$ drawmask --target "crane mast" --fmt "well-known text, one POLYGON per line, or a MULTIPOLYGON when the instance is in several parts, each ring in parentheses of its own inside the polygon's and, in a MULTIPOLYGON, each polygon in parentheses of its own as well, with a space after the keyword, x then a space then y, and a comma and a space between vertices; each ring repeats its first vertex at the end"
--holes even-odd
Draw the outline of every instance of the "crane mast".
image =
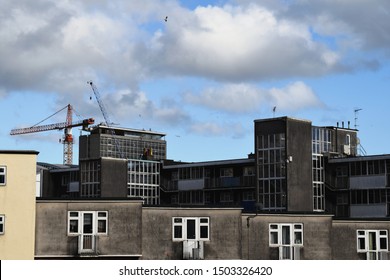
POLYGON ((86 82, 90 85, 95 96, 99 106, 104 118, 106 125, 109 129, 110 132, 113 137, 115 144, 116 149, 119 154, 120 158, 125 158, 120 146, 118 140, 115 136, 115 131, 111 126, 112 123, 106 110, 104 104, 102 100, 99 92, 97 88, 93 82, 91 81, 86 82))
POLYGON ((63 163, 67 165, 71 165, 73 161, 73 145, 74 141, 72 131, 72 127, 82 126, 83 130, 87 130, 88 126, 94 124, 94 118, 85 119, 81 121, 73 122, 72 117, 72 107, 69 103, 67 106, 60 110, 61 111, 67 107, 67 114, 66 121, 64 122, 45 125, 28 127, 29 128, 20 128, 11 130, 10 135, 16 135, 32 133, 47 131, 52 130, 60 130, 64 129, 64 136, 62 142, 64 146, 63 151, 63 163))

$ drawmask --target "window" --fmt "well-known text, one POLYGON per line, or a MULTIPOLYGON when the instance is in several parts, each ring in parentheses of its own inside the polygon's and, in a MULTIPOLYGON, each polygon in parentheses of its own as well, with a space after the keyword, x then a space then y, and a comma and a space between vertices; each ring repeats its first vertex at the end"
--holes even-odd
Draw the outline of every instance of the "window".
POLYGON ((5 231, 5 217, 4 215, 0 215, 0 235, 3 235, 5 231))
POLYGON ((6 167, 4 166, 0 166, 0 186, 5 186, 6 184, 6 167))
POLYGON ((254 176, 255 174, 255 168, 254 166, 250 166, 248 167, 244 167, 244 176, 254 176))
POLYGON ((220 171, 220 177, 233 177, 233 168, 221 168, 220 171))
POLYGON ((192 217, 173 217, 173 228, 172 233, 173 241, 194 240, 209 240, 209 217, 202 217, 198 218, 192 217))
POLYGON ((97 233, 100 234, 107 234, 107 218, 108 213, 106 212, 98 212, 97 215, 97 233))
POLYGON ((78 234, 79 232, 79 212, 68 212, 68 235, 71 234, 78 234))
POLYGON ((68 211, 68 235, 91 234, 108 234, 108 211, 68 211))
POLYGON ((382 254, 388 252, 388 230, 357 230, 357 253, 366 253, 366 260, 378 260, 382 259, 382 254))
POLYGON ((303 247, 303 224, 269 224, 269 247, 279 247, 279 259, 288 259, 292 260, 300 258, 300 248, 303 247))

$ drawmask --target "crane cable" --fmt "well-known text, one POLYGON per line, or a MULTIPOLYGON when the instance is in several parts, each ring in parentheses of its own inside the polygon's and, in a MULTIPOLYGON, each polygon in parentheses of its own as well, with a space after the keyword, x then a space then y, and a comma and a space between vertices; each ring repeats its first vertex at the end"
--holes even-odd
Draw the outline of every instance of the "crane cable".
POLYGON ((62 111, 68 107, 68 105, 66 105, 66 106, 53 114, 41 121, 36 124, 32 125, 31 128, 36 126, 40 124, 48 119, 62 111))

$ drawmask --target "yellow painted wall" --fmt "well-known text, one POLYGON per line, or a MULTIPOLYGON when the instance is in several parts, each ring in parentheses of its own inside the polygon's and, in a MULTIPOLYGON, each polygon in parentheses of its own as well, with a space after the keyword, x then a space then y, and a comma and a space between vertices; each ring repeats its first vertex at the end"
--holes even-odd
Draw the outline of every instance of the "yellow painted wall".
POLYGON ((7 169, 6 186, 0 186, 0 214, 5 215, 5 230, 4 235, 0 235, 0 260, 26 260, 34 258, 35 230, 35 210, 36 200, 35 196, 36 188, 35 184, 36 178, 36 162, 37 152, 30 151, 22 152, 24 151, 8 152, 0 151, 0 166, 6 166, 7 169))

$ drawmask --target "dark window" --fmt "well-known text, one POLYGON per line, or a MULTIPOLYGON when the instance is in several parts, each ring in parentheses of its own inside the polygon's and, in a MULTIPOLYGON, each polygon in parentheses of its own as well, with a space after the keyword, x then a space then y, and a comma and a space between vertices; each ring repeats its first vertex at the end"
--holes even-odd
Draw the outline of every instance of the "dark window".
POLYGON ((187 221, 187 239, 195 239, 196 237, 195 224, 195 220, 189 219, 187 221))

